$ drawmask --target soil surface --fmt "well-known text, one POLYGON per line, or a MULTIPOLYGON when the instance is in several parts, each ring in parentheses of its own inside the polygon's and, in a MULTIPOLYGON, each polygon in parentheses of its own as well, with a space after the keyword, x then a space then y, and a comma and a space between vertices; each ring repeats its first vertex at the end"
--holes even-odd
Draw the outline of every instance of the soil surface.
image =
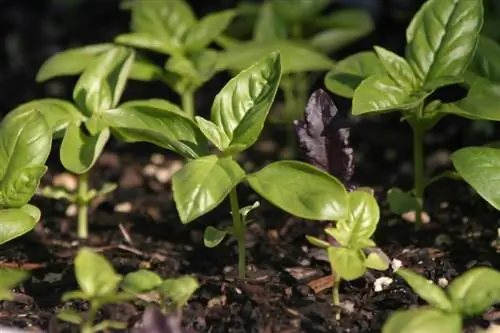
MULTIPOLYGON (((379 332, 384 322, 392 311, 424 304, 405 283, 390 272, 371 272, 359 280, 343 283, 341 287, 342 319, 335 321, 330 288, 321 290, 330 273, 329 266, 318 252, 305 241, 305 234, 321 234, 323 224, 299 220, 281 212, 258 197, 244 184, 239 188, 241 206, 260 200, 262 205, 252 216, 247 235, 248 280, 235 279, 237 258, 234 238, 213 249, 205 248, 201 239, 206 225, 230 223, 228 202, 196 221, 186 225, 180 224, 172 198, 170 178, 181 162, 179 157, 146 144, 125 145, 112 141, 92 172, 92 184, 97 187, 106 182, 117 182, 120 188, 92 207, 89 241, 81 242, 75 238, 75 222, 67 203, 36 197, 32 200, 43 212, 42 220, 34 231, 0 248, 0 267, 20 266, 32 270, 32 277, 16 290, 19 301, 0 303, 0 325, 20 327, 30 331, 77 332, 76 328, 56 320, 55 313, 62 308, 85 309, 86 305, 80 302, 61 303, 60 298, 63 293, 77 288, 71 261, 80 245, 89 245, 107 256, 119 273, 124 274, 142 268, 152 269, 165 277, 194 274, 202 284, 183 312, 184 325, 200 332, 291 332, 379 332), (373 282, 382 275, 395 279, 385 290, 375 292, 373 282)), ((491 266, 500 269, 500 257, 494 243, 499 225, 499 214, 462 182, 443 180, 431 186, 426 193, 426 209, 431 221, 418 231, 410 223, 388 211, 384 193, 392 186, 410 189, 412 169, 411 133, 395 114, 353 120, 352 139, 356 154, 355 182, 376 189, 383 214, 374 240, 389 257, 437 282, 444 283, 474 266, 491 266)), ((7 1, 0 17, 5 46, 0 56, 4 63, 0 69, 0 105, 4 112, 27 100, 47 96, 69 98, 74 78, 57 79, 42 85, 33 83, 36 71, 45 58, 54 52, 72 46, 104 41, 127 29, 127 14, 117 11, 117 2, 82 1, 72 6, 55 1, 41 1, 31 6, 15 1, 7 1)), ((426 138, 426 169, 433 174, 451 167, 448 156, 459 147, 485 143, 498 136, 498 130, 488 123, 474 123, 447 116, 426 138)), ((283 127, 269 125, 257 145, 240 158, 247 171, 256 170, 286 154, 283 127)), ((144 304, 138 302, 105 307, 99 317, 127 322, 130 329, 139 323, 144 304)), ((127 89, 125 99, 160 97, 176 100, 174 95, 165 91, 165 87, 133 82, 127 89)), ((377 44, 401 49, 401 34, 383 35, 388 28, 385 24, 350 51, 355 51, 377 44)), ((197 95, 197 104, 200 115, 206 113, 213 97, 227 78, 223 75, 216 78, 197 95)), ((58 160, 56 144, 42 186, 59 181, 64 170, 58 160)), ((466 331, 471 332, 498 317, 492 308, 488 313, 467 322, 466 331)), ((232 1, 215 1, 211 10, 232 7, 232 1)), ((342 113, 348 114, 349 101, 336 99, 342 113)), ((394 30, 402 28, 391 20, 394 30)))

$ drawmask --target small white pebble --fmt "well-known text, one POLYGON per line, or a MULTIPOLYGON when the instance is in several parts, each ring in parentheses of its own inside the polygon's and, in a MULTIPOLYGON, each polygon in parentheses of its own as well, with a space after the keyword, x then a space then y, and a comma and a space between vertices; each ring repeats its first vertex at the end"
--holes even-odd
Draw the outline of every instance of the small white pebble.
POLYGON ((380 292, 384 290, 393 283, 393 279, 392 278, 383 276, 375 280, 374 285, 374 291, 376 292, 380 292))
POLYGON ((78 207, 76 206, 78 205, 72 204, 68 206, 65 213, 67 217, 72 217, 76 216, 78 212, 78 207))
POLYGON ((449 282, 447 279, 442 277, 438 279, 438 285, 443 288, 444 288, 448 286, 449 282))
POLYGON ((171 179, 172 177, 172 173, 170 169, 168 168, 158 168, 155 174, 155 178, 161 183, 164 184, 168 183, 171 179))
POLYGON ((164 163, 165 162, 165 158, 164 155, 156 153, 154 154, 152 154, 150 158, 150 162, 156 165, 160 165, 164 163))
POLYGON ((447 208, 449 207, 449 203, 447 202, 441 202, 440 204, 440 208, 443 209, 447 208))
MULTIPOLYGON (((309 251, 309 248, 307 246, 303 245, 301 248, 302 251, 306 253, 310 252, 309 251)), ((499 238, 500 236, 500 227, 499 229, 499 238)))
POLYGON ((130 202, 123 202, 114 206, 114 211, 120 213, 128 213, 132 211, 132 203, 130 202))
POLYGON ((391 267, 394 272, 396 271, 403 266, 403 264, 401 260, 397 259, 393 259, 391 262, 391 267))
POLYGON ((154 176, 157 171, 158 167, 152 164, 147 164, 143 169, 144 176, 145 175, 150 177, 154 176))

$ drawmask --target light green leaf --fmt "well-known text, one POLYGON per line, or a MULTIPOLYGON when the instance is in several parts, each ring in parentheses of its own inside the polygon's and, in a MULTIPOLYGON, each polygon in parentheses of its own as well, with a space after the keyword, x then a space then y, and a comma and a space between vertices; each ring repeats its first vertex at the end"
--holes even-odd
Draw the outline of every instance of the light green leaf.
POLYGON ((145 58, 140 56, 136 56, 129 74, 129 78, 134 80, 145 81, 151 81, 155 80, 160 79, 163 74, 163 69, 145 58))
POLYGON ((410 211, 415 211, 419 208, 419 203, 417 199, 409 192, 405 192, 398 188, 390 188, 387 195, 387 200, 389 205, 390 211, 396 214, 400 215, 410 211))
POLYGON ((326 8, 330 4, 331 0, 317 0, 313 1, 309 0, 270 0, 275 9, 277 13, 288 21, 293 23, 297 22, 301 22, 307 20, 312 19, 318 16, 320 12, 326 8))
POLYGON ((61 311, 57 313, 57 317, 59 320, 71 323, 75 325, 80 325, 84 320, 84 315, 74 310, 70 309, 62 309, 61 311))
POLYGON ((256 41, 263 42, 277 40, 283 40, 287 38, 287 28, 286 24, 282 18, 277 14, 272 3, 270 2, 264 2, 260 7, 256 20, 254 27, 253 34, 253 40, 256 41))
POLYGON ((89 116, 93 114, 116 106, 119 102, 134 60, 134 52, 130 49, 123 47, 115 47, 99 56, 91 66, 83 72, 75 86, 73 93, 73 98, 78 106, 89 116))
POLYGON ((217 37, 224 31, 236 15, 235 10, 225 10, 209 14, 204 17, 195 25, 190 27, 185 38, 183 47, 185 52, 190 52, 204 49, 217 37))
POLYGON ((162 39, 154 35, 147 33, 131 32, 133 33, 129 33, 121 34, 115 37, 114 41, 119 44, 121 44, 132 47, 145 49, 160 53, 169 55, 172 54, 176 54, 180 52, 178 49, 178 45, 170 43, 168 40, 162 39))
POLYGON ((443 312, 437 309, 429 308, 419 308, 421 309, 400 310, 391 315, 382 328, 382 333, 425 333, 462 332, 462 319, 460 315, 455 313, 449 313, 443 312))
POLYGON ((19 208, 21 210, 29 215, 37 222, 40 220, 41 216, 41 212, 39 208, 31 204, 27 204, 19 208))
POLYGON ((158 288, 158 292, 168 297, 173 303, 176 308, 179 308, 185 305, 199 287, 200 286, 196 278, 189 276, 183 276, 178 278, 165 280, 158 288))
POLYGON ((374 52, 370 51, 365 51, 350 56, 337 63, 333 68, 325 77, 325 86, 332 92, 340 96, 348 98, 352 98, 355 90, 361 83, 366 78, 377 75, 380 76, 387 75, 387 73, 374 52))
POLYGON ((142 269, 137 271, 129 273, 124 278, 121 283, 121 287, 124 291, 136 294, 139 293, 149 292, 153 290, 162 283, 162 279, 159 275, 154 272, 142 269))
MULTIPOLYGON (((119 330, 123 330, 127 328, 128 324, 124 322, 122 322, 111 320, 104 320, 93 326, 93 331, 96 332, 104 331, 105 332, 109 331, 110 329, 119 330)), ((114 303, 116 302, 111 302, 114 303)))
POLYGON ((279 53, 273 53, 241 72, 227 83, 216 96, 212 105, 211 112, 211 116, 212 122, 222 130, 230 141, 228 146, 223 148, 232 154, 243 151, 254 144, 261 132, 279 86, 281 75, 281 66, 279 53))
POLYGON ((126 142, 133 142, 144 141, 153 143, 165 148, 172 150, 188 158, 195 158, 206 155, 208 152, 204 136, 194 121, 184 112, 177 106, 165 100, 157 99, 152 99, 148 100, 140 100, 123 103, 118 108, 106 110, 100 114, 108 125, 112 128, 113 132, 119 133, 120 138, 126 142))
POLYGON ((96 58, 102 53, 112 48, 114 44, 107 43, 103 44, 97 44, 65 50, 57 53, 52 56, 43 63, 37 74, 36 79, 37 82, 42 82, 58 76, 75 75, 82 72, 93 63, 96 58))
POLYGON ((382 271, 386 270, 389 268, 390 262, 387 261, 386 258, 382 257, 377 253, 376 252, 372 252, 370 253, 369 253, 365 261, 365 266, 368 268, 377 270, 382 271))
POLYGON ((94 136, 90 136, 84 133, 78 125, 74 124, 70 124, 63 138, 60 150, 60 158, 61 162, 66 169, 74 173, 79 174, 87 172, 95 163, 101 154, 109 138, 110 134, 109 129, 105 129, 101 132, 94 136))
POLYGON ((72 291, 64 292, 61 298, 61 301, 66 302, 72 300, 88 300, 92 297, 87 296, 85 293, 80 290, 74 290, 76 291, 72 291))
POLYGON ((184 55, 174 55, 169 58, 166 63, 165 68, 168 72, 165 77, 165 81, 175 90, 181 94, 188 90, 196 89, 211 78, 215 73, 215 68, 218 54, 215 50, 208 49, 192 52, 188 56, 184 55), (173 79, 173 75, 171 73, 179 74, 179 78, 173 79))
POLYGON ((452 282, 447 289, 447 291, 453 305, 453 309, 463 315, 478 315, 483 313, 489 307, 500 302, 500 272, 490 268, 484 267, 477 267, 469 270, 454 280, 452 282))
POLYGON ((38 100, 34 100, 20 105, 10 112, 13 114, 23 114, 23 115, 34 112, 40 112, 51 129, 53 134, 65 129, 70 123, 79 123, 86 120, 86 118, 74 104, 63 100, 50 98, 45 98, 38 100))
POLYGON ((406 90, 411 91, 418 88, 420 82, 418 82, 413 71, 405 59, 394 53, 390 51, 379 46, 375 46, 374 48, 379 60, 393 81, 398 85, 406 90))
POLYGON ((204 240, 204 245, 209 248, 212 248, 218 246, 223 240, 228 233, 228 231, 226 230, 221 230, 211 226, 208 226, 204 231, 203 242, 204 240))
POLYGON ((46 168, 44 165, 49 155, 52 141, 52 137, 50 129, 44 118, 40 112, 27 112, 23 113, 10 113, 4 118, 0 124, 0 159, 3 163, 0 163, 0 208, 16 208, 21 207, 30 201, 38 186, 41 178, 46 173, 46 168))
POLYGON ((182 223, 188 223, 207 213, 219 205, 222 201, 229 193, 245 176, 245 172, 235 161, 230 158, 220 158, 214 155, 210 155, 194 160, 190 161, 179 171, 172 178, 174 200, 182 223))
POLYGON ((354 93, 352 107, 352 115, 359 115, 374 112, 385 112, 399 109, 404 110, 414 108, 423 101, 426 95, 419 95, 407 89, 401 87, 388 76, 372 76, 363 81, 356 89, 354 93))
POLYGON ((418 294, 421 298, 431 305, 443 311, 452 311, 452 303, 450 299, 446 294, 443 289, 424 277, 408 269, 400 268, 395 272, 400 276, 407 282, 414 292, 418 294))
POLYGON ((103 256, 86 247, 84 247, 79 250, 74 262, 75 264, 75 273, 76 279, 81 290, 85 295, 92 299, 93 298, 115 293, 122 278, 122 276, 116 273, 108 260, 103 256))
POLYGON ((293 41, 278 40, 276 41, 269 41, 261 42, 257 41, 245 42, 229 48, 219 54, 217 65, 217 70, 241 70, 248 67, 263 57, 273 52, 280 52, 283 74, 313 71, 322 71, 331 69, 335 63, 331 59, 304 43, 293 41))
POLYGON ((476 190, 478 194, 490 204, 498 210, 500 210, 500 193, 498 190, 500 186, 500 149, 485 147, 466 147, 454 152, 451 157, 452 162, 455 168, 463 179, 472 187, 476 190))
POLYGON ((307 241, 313 245, 314 246, 325 249, 333 245, 326 241, 325 241, 313 236, 308 235, 304 236, 306 237, 307 241))
POLYGON ((246 176, 250 185, 257 193, 277 207, 295 216, 306 219, 315 220, 325 220, 336 221, 347 217, 348 211, 348 202, 347 193, 342 183, 327 173, 308 164, 296 161, 281 161, 272 163, 255 173, 246 176))
POLYGON ((12 300, 13 296, 10 291, 10 290, 18 285, 29 277, 29 272, 21 269, 1 268, 0 271, 0 300, 12 300))
POLYGON ((197 124, 198 124, 199 128, 208 140, 212 143, 221 151, 222 151, 229 146, 230 141, 229 139, 222 129, 210 121, 196 115, 195 119, 197 124))
POLYGON ((413 18, 406 32, 407 39, 406 58, 419 80, 425 84, 443 76, 459 76, 464 72, 473 56, 477 46, 479 35, 483 22, 483 0, 428 0, 421 8, 413 18))
POLYGON ((363 254, 360 250, 341 247, 334 247, 330 246, 327 250, 329 260, 333 271, 341 278, 349 281, 354 280, 363 276, 366 270, 365 262, 365 258, 363 254))

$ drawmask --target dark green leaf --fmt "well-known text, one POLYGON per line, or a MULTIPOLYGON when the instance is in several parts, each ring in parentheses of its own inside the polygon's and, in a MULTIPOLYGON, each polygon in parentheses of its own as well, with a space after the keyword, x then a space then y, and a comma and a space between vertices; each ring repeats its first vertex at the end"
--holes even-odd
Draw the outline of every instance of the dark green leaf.
POLYGON ((452 154, 451 159, 455 168, 463 179, 476 190, 478 194, 490 204, 498 210, 500 210, 500 194, 498 190, 500 186, 500 149, 485 147, 468 147, 458 150, 452 154))
POLYGON ((306 163, 294 161, 281 161, 272 163, 255 173, 246 176, 250 185, 257 193, 270 202, 281 209, 297 217, 314 220, 327 220, 334 221, 346 218, 348 213, 348 202, 347 193, 344 187, 338 180, 327 173, 306 163))
POLYGON ((115 47, 99 56, 89 69, 86 69, 83 73, 76 84, 73 93, 73 98, 78 106, 89 116, 93 114, 116 106, 119 102, 134 60, 134 52, 128 48, 122 47, 115 47))
POLYGON ((337 275, 343 279, 348 280, 354 280, 363 276, 366 270, 365 262, 365 258, 363 254, 360 250, 341 247, 334 247, 330 246, 327 250, 329 260, 333 270, 337 275))
POLYGON ((76 48, 70 49, 56 53, 44 62, 38 72, 36 78, 36 82, 42 82, 57 76, 74 75, 81 73, 90 65, 94 62, 98 55, 112 48, 113 44, 108 43, 104 44, 97 44, 76 48))
POLYGON ((500 272, 490 268, 484 267, 479 267, 471 269, 463 274, 452 282, 447 289, 447 291, 453 305, 454 310, 464 315, 478 315, 483 313, 489 307, 500 302, 500 272))
POLYGON ((340 96, 348 98, 352 98, 355 90, 363 80, 373 75, 387 75, 387 73, 374 52, 370 51, 366 51, 355 54, 344 59, 337 63, 334 67, 325 77, 325 86, 332 92, 340 96))
POLYGON ((414 292, 418 294, 421 298, 431 305, 444 311, 452 311, 452 303, 450 299, 446 294, 443 289, 424 277, 408 269, 399 268, 396 273, 404 279, 410 286, 414 292))
POLYGON ((455 333, 462 332, 462 319, 459 314, 443 312, 437 309, 427 308, 419 308, 421 309, 400 310, 391 315, 384 325, 381 333, 436 333, 451 332, 455 333))
POLYGON ((116 273, 114 269, 106 258, 90 249, 83 247, 79 251, 75 259, 75 275, 79 286, 84 294, 89 297, 93 298, 115 293, 122 278, 122 276, 116 273))
POLYGON ((270 2, 264 2, 260 7, 253 31, 253 40, 256 41, 263 42, 277 40, 283 40, 287 38, 287 28, 286 24, 282 18, 277 14, 272 3, 270 2))
POLYGON ((406 32, 407 39, 406 56, 408 62, 413 69, 418 79, 425 84, 443 76, 460 76, 467 67, 474 54, 483 22, 483 0, 428 0, 414 17, 406 32))
POLYGON ((149 292, 153 290, 163 282, 163 281, 159 275, 154 272, 142 269, 137 271, 127 274, 124 278, 121 283, 121 287, 124 291, 136 294, 139 293, 149 292))
POLYGON ((105 129, 101 132, 94 136, 90 136, 84 133, 78 125, 71 123, 67 129, 60 148, 60 158, 61 162, 66 169, 74 173, 79 174, 87 172, 95 163, 101 154, 109 138, 110 134, 109 130, 105 129))
POLYGON ((281 75, 281 68, 280 57, 278 53, 272 53, 239 74, 228 82, 215 97, 211 110, 211 118, 213 123, 223 130, 229 141, 229 145, 223 149, 230 151, 232 154, 243 151, 252 145, 257 139, 261 132, 279 86, 281 75))
POLYGON ((160 293, 168 297, 174 304, 178 308, 184 306, 194 293, 199 287, 198 281, 194 277, 188 276, 183 276, 178 278, 165 280, 161 285, 157 288, 160 293))
POLYGON ((157 99, 140 100, 124 103, 117 108, 104 111, 101 115, 108 125, 119 133, 122 140, 129 142, 146 141, 174 151, 188 158, 196 158, 207 154, 206 140, 194 121, 188 116, 177 106, 165 100, 157 99))
POLYGON ((476 75, 486 79, 492 83, 500 83, 500 45, 493 40, 481 35, 477 49, 473 58, 469 66, 468 70, 476 75))
POLYGON ((288 21, 293 22, 300 22, 306 20, 315 18, 318 14, 330 4, 331 0, 317 0, 313 1, 309 0, 271 0, 271 4, 272 3, 277 13, 288 21))
POLYGON ((0 268, 0 290, 4 291, 8 291, 13 288, 17 286, 28 278, 30 274, 29 272, 21 269, 9 268, 0 268))
POLYGON ((220 158, 214 155, 210 155, 194 160, 190 161, 179 171, 173 177, 173 194, 177 209, 182 223, 188 223, 207 213, 219 205, 222 201, 237 184, 245 177, 245 173, 237 163, 230 158, 220 158))
POLYGON ((268 41, 264 42, 254 41, 242 43, 229 48, 223 52, 220 52, 217 63, 217 70, 241 70, 248 67, 263 57, 268 55, 273 52, 280 52, 283 74, 312 71, 321 71, 331 69, 335 63, 332 60, 304 43, 293 41, 278 40, 280 41, 268 41))
POLYGON ((209 14, 204 17, 195 25, 190 27, 184 41, 184 52, 191 52, 201 50, 208 46, 217 37, 224 31, 233 19, 236 14, 234 10, 225 10, 209 14))
POLYGON ((410 211, 415 211, 419 208, 419 203, 415 196, 408 192, 405 192, 398 188, 392 188, 388 191, 387 200, 392 213, 400 215, 410 211))
POLYGON ((228 233, 228 231, 226 230, 221 230, 211 226, 209 226, 205 229, 203 238, 205 246, 211 248, 215 247, 220 244, 228 233))

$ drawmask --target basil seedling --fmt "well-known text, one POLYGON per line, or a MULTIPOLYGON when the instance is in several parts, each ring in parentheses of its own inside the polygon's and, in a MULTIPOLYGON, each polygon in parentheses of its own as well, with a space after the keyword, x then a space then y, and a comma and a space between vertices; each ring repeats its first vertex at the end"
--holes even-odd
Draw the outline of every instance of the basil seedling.
POLYGON ((29 277, 29 273, 27 271, 19 269, 1 268, 0 271, 0 300, 5 301, 10 301, 15 300, 15 295, 10 290, 21 283, 29 277))
MULTIPOLYGON (((306 237, 310 243, 321 248, 326 249, 331 267, 334 280, 333 289, 333 305, 340 306, 339 291, 340 284, 342 280, 353 280, 363 276, 367 268, 382 270, 388 269, 388 262, 377 254, 377 252, 372 252, 366 255, 365 251, 375 247, 376 245, 371 238, 376 229, 380 216, 379 207, 374 197, 365 191, 354 191, 349 193, 348 198, 349 201, 348 206, 350 211, 347 218, 338 220, 335 227, 326 228, 325 233, 334 239, 336 244, 308 235, 306 237)), ((337 319, 340 319, 340 312, 337 312, 337 319)))
POLYGON ((127 274, 121 284, 121 288, 125 291, 135 295, 139 298, 149 302, 153 300, 158 303, 163 313, 179 312, 199 287, 199 283, 195 278, 188 276, 184 276, 177 278, 162 279, 159 275, 151 271, 142 269, 138 271, 127 274))
POLYGON ((383 326, 382 333, 413 332, 427 332, 431 333, 446 332, 463 332, 462 322, 464 318, 482 313, 489 307, 500 302, 500 272, 487 267, 480 267, 471 269, 458 277, 444 290, 425 278, 409 270, 401 268, 396 273, 403 278, 418 295, 429 304, 428 306, 409 310, 399 310, 392 314, 383 326))
POLYGON ((467 70, 476 51, 483 20, 483 0, 428 0, 415 15, 406 32, 407 43, 404 58, 379 46, 375 47, 375 52, 363 52, 352 56, 340 62, 325 78, 326 87, 339 95, 352 98, 352 112, 355 116, 370 113, 382 113, 397 110, 401 111, 404 119, 409 123, 413 131, 414 173, 413 206, 416 212, 416 225, 420 226, 425 187, 431 182, 424 179, 424 159, 423 146, 425 134, 446 114, 454 114, 464 116, 475 114, 476 118, 487 119, 475 113, 481 107, 472 105, 471 101, 476 100, 481 95, 487 94, 490 101, 497 100, 491 92, 491 88, 482 93, 484 84, 472 82, 467 70), (439 100, 428 101, 428 97, 440 87, 464 82, 472 87, 465 99, 452 103, 444 103, 439 100))
POLYGON ((114 268, 105 257, 94 252, 90 249, 84 247, 79 250, 74 262, 76 279, 80 290, 71 291, 63 294, 62 299, 63 302, 76 299, 84 300, 89 302, 89 309, 87 313, 80 313, 70 309, 64 309, 58 313, 58 319, 80 326, 80 333, 91 333, 109 329, 124 329, 127 325, 123 323, 109 320, 105 320, 96 324, 94 322, 98 312, 105 304, 119 303, 132 300, 136 297, 128 292, 119 292, 118 288, 123 277, 115 272, 114 268))

